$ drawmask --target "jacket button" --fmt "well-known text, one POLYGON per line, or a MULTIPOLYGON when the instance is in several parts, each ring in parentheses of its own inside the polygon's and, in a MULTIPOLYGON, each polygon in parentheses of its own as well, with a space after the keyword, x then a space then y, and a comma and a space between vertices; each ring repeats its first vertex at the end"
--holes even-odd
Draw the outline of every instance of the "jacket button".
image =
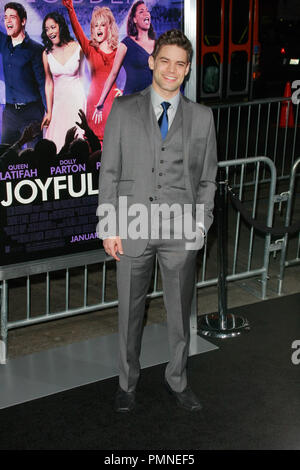
POLYGON ((153 200, 153 197, 149 197, 149 199, 152 203, 153 200))
POLYGON ((161 150, 164 151, 165 149, 165 147, 162 147, 161 150))

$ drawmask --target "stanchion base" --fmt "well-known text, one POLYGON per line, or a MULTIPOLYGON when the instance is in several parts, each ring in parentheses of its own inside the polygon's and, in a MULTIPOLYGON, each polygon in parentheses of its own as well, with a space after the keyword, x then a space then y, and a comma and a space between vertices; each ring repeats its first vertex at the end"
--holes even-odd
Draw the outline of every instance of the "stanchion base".
POLYGON ((227 314, 225 318, 225 325, 222 325, 221 321, 221 317, 216 313, 214 314, 208 314, 200 316, 198 320, 198 333, 202 335, 207 336, 219 338, 226 338, 235 337, 241 335, 241 334, 250 330, 250 326, 248 320, 242 317, 232 314, 227 314))
POLYGON ((0 364, 6 364, 7 360, 6 362, 6 343, 4 341, 0 340, 0 364))

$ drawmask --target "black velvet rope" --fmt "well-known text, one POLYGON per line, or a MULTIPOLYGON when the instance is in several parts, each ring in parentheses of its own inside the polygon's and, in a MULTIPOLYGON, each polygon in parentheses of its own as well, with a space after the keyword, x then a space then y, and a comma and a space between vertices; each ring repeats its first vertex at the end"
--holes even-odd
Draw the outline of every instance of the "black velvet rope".
POLYGON ((278 226, 270 227, 266 226, 263 222, 253 218, 250 212, 246 209, 241 201, 238 197, 233 191, 232 188, 228 187, 228 190, 232 204, 241 215, 245 221, 259 231, 263 233, 268 233, 275 236, 280 236, 286 233, 293 234, 300 231, 300 221, 297 222, 287 227, 278 226))

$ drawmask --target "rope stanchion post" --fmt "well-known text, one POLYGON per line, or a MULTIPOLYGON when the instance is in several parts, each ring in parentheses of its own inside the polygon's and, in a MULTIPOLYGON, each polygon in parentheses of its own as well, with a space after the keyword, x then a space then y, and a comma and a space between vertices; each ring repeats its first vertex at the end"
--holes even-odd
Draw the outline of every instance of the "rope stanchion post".
POLYGON ((219 181, 216 196, 217 225, 218 239, 218 313, 208 314, 200 316, 198 322, 198 333, 205 336, 220 338, 225 338, 238 336, 244 332, 249 331, 250 327, 248 320, 240 316, 228 312, 227 307, 227 286, 226 282, 227 270, 227 206, 228 186, 224 169, 219 168, 219 181))

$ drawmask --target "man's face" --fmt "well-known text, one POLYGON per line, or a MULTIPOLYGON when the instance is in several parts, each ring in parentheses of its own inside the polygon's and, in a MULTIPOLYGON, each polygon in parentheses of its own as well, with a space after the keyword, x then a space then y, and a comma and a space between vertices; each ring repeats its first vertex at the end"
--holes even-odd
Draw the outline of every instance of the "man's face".
POLYGON ((21 33, 26 22, 26 18, 21 21, 17 11, 11 8, 7 8, 5 11, 4 18, 4 22, 7 33, 7 35, 12 37, 16 37, 21 33))
POLYGON ((169 99, 179 93, 180 87, 189 71, 190 65, 188 61, 187 52, 182 48, 175 45, 165 45, 160 48, 158 55, 155 59, 151 55, 149 58, 149 66, 153 73, 153 80, 152 84, 155 91, 163 97, 169 99))

